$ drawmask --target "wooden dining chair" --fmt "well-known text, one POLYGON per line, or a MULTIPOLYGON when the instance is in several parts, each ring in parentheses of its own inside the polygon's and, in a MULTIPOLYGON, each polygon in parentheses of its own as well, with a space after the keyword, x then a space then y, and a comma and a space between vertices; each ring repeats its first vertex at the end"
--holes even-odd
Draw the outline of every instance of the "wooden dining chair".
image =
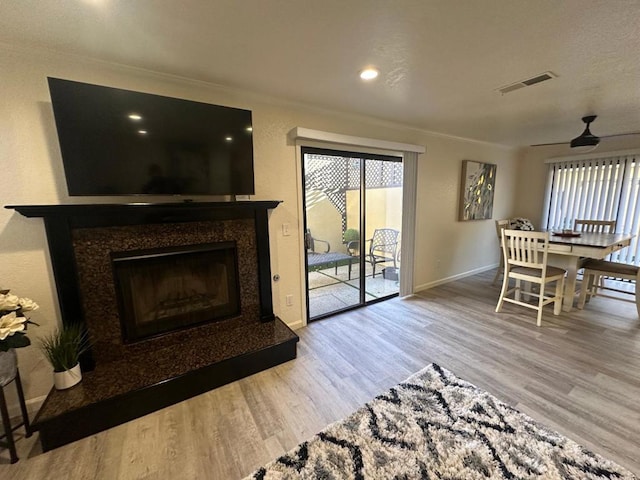
POLYGON ((635 303, 639 318, 640 316, 640 298, 638 290, 638 282, 640 279, 640 268, 634 265, 594 259, 587 261, 584 265, 583 284, 578 304, 578 309, 583 309, 586 301, 592 297, 598 296, 635 303), (603 280, 606 276, 614 280, 631 282, 635 284, 635 291, 632 292, 611 286, 607 286, 603 280), (601 292, 604 291, 613 291, 619 294, 633 295, 635 299, 631 299, 618 295, 610 295, 601 292))
POLYGON ((541 326, 543 307, 550 303, 554 302, 554 315, 559 315, 561 311, 564 287, 564 279, 567 272, 563 269, 547 265, 549 241, 549 232, 540 232, 503 229, 501 235, 505 269, 502 287, 499 300, 495 312, 501 312, 504 302, 508 302, 537 310, 537 325, 541 326), (539 293, 531 291, 521 292, 521 285, 522 281, 528 282, 539 285, 539 293), (549 297, 545 292, 545 287, 555 281, 555 294, 549 297), (528 303, 521 300, 521 293, 527 297, 532 296, 538 298, 537 304, 528 303), (509 289, 509 279, 515 279, 515 287, 509 289), (513 298, 508 297, 513 293, 513 298))
MULTIPOLYGON (((593 233, 614 233, 616 228, 616 220, 601 220, 579 219, 574 219, 574 226, 573 230, 576 232, 593 233)), ((604 287, 604 277, 600 277, 595 279, 597 283, 604 287)), ((584 267, 585 263, 590 260, 586 258, 581 258, 580 265, 581 270, 584 267)), ((583 272, 583 282, 586 286, 586 279, 583 272)), ((580 287, 584 290, 585 290, 585 287, 580 287)))
POLYGON ((496 234, 498 241, 498 245, 500 252, 499 266, 496 272, 495 276, 493 280, 492 285, 496 284, 500 276, 504 271, 504 256, 502 252, 501 244, 502 232, 505 228, 509 228, 510 224, 510 219, 501 219, 495 221, 496 234))
POLYGON ((576 232, 601 233, 614 233, 616 226, 616 221, 602 220, 576 219, 574 222, 574 226, 573 230, 576 232))

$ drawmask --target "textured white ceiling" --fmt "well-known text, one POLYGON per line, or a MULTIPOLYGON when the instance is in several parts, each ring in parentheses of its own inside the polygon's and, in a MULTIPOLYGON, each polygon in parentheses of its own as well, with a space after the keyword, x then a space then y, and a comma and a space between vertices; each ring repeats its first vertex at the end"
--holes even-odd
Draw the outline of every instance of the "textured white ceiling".
POLYGON ((52 49, 258 92, 332 109, 371 116, 442 133, 514 146, 569 140, 582 132, 581 116, 590 113, 599 115, 591 130, 596 136, 640 130, 640 0, 170 0, 7 0, 0 2, 0 42, 52 49), (494 89, 538 74, 550 70, 559 78, 501 96, 494 89), (356 74, 365 65, 375 65, 382 73, 373 83, 363 83, 356 74))

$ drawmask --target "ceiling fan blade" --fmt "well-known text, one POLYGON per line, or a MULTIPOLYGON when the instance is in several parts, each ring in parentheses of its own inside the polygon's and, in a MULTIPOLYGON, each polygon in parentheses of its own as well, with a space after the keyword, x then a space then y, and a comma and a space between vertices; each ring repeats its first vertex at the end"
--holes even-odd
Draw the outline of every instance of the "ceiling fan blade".
POLYGON ((594 135, 590 132, 590 125, 598 117, 595 115, 589 115, 582 117, 582 119, 586 126, 582 134, 568 142, 559 142, 539 144, 530 145, 530 147, 535 147, 559 145, 569 145, 573 148, 591 147, 596 148, 601 139, 635 135, 640 135, 640 132, 630 132, 618 134, 604 135, 599 137, 594 135))
POLYGON ((554 143, 535 144, 529 146, 531 147, 552 146, 555 145, 567 145, 570 143, 568 142, 556 142, 554 143))
POLYGON ((617 134, 605 135, 601 135, 600 138, 609 138, 625 136, 638 135, 640 135, 640 132, 630 132, 626 133, 617 134))

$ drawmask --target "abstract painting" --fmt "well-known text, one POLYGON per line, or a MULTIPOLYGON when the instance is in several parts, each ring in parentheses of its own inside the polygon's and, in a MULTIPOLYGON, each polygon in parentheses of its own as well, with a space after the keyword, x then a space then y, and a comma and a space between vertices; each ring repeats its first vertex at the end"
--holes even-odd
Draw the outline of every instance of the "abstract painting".
POLYGON ((488 163, 484 163, 468 160, 463 160, 462 165, 462 180, 459 211, 459 221, 474 220, 483 220, 492 218, 492 213, 497 165, 488 163))

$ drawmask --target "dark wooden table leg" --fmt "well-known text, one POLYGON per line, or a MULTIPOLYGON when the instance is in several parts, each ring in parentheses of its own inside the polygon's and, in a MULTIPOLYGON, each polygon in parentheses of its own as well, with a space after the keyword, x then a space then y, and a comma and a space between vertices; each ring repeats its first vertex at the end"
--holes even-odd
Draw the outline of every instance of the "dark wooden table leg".
POLYGON ((28 414, 26 406, 24 394, 21 382, 21 378, 18 370, 17 370, 15 379, 18 395, 20 407, 23 419, 23 423, 26 433, 26 437, 28 438, 32 435, 32 431, 30 425, 28 414))
POLYGON ((0 387, 0 414, 2 418, 2 421, 5 432, 6 440, 7 438, 6 444, 9 450, 10 454, 10 460, 12 464, 17 462, 19 458, 18 458, 14 441, 13 434, 13 430, 11 425, 5 397, 4 392, 4 387, 0 387))

